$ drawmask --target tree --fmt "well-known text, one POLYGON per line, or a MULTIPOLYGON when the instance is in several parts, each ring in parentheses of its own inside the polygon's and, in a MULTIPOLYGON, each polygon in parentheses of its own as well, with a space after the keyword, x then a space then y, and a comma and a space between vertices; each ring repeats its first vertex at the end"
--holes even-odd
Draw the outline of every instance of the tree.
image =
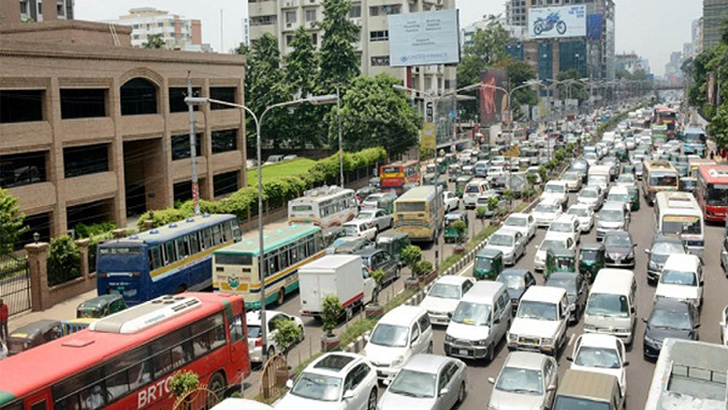
POLYGON ((147 36, 147 41, 142 44, 143 48, 154 49, 161 49, 166 47, 166 43, 163 39, 162 34, 152 34, 147 36))
MULTIPOLYGON (((258 39, 253 41, 248 57, 248 69, 246 74, 245 95, 246 104, 256 115, 261 115, 265 108, 273 104, 290 100, 291 94, 289 88, 286 83, 284 73, 281 67, 281 59, 277 39, 267 32, 258 39)), ((278 148, 287 136, 287 130, 292 129, 290 116, 286 110, 277 109, 268 113, 262 125, 261 138, 263 142, 271 142, 274 148, 278 148)), ((250 116, 246 116, 247 120, 246 129, 251 130, 256 130, 255 124, 250 116)), ((250 149, 255 148, 255 138, 247 138, 250 149)))
POLYGON ((324 33, 321 43, 320 54, 320 69, 317 83, 321 88, 322 93, 332 93, 337 83, 345 87, 350 81, 360 73, 360 59, 355 50, 353 44, 360 39, 360 28, 349 19, 351 0, 324 0, 323 7, 324 19, 318 24, 324 33))
POLYGON ((333 330, 335 329, 342 312, 342 307, 338 297, 332 294, 329 294, 324 297, 322 309, 322 314, 321 318, 322 324, 321 328, 325 332, 325 336, 330 337, 334 337, 333 330))
MULTIPOLYGON (((396 155, 408 150, 417 143, 423 119, 408 103, 405 94, 397 91, 392 87, 400 81, 386 74, 381 74, 375 77, 357 77, 353 82, 343 97, 341 115, 344 149, 355 151, 376 146, 385 146, 390 156, 396 155)), ((331 141, 336 141, 338 134, 338 123, 334 106, 329 119, 329 135, 331 141)))
POLYGON ((716 145, 721 148, 728 148, 728 103, 723 103, 720 107, 708 126, 709 134, 714 136, 716 145))
POLYGON ((250 48, 246 44, 241 42, 237 47, 233 50, 235 54, 243 55, 247 56, 250 52, 250 48))
MULTIPOLYGON (((573 81, 568 84, 559 84, 559 92, 562 99, 569 98, 577 99, 580 103, 589 98, 589 91, 583 83, 575 81, 573 81)), ((582 79, 581 73, 575 69, 570 69, 565 71, 560 72, 557 76, 557 81, 574 80, 582 79)))
POLYGON ((8 254, 13 251, 16 243, 21 235, 29 229, 24 224, 25 215, 21 211, 17 198, 10 194, 7 190, 0 187, 0 255, 8 254))
POLYGON ((499 23, 490 21, 484 29, 477 29, 472 38, 472 44, 464 46, 463 55, 460 63, 457 69, 457 84, 458 88, 480 82, 480 72, 506 57, 505 48, 509 38, 509 34, 499 23))
POLYGON ((404 264, 410 268, 411 273, 413 277, 416 275, 418 263, 422 260, 423 255, 421 250, 418 246, 414 245, 408 245, 402 252, 402 260, 404 264))
MULTIPOLYGON (((294 49, 285 59, 285 75, 286 81, 292 93, 300 98, 304 98, 314 93, 315 87, 314 81, 318 70, 318 62, 311 36, 304 26, 300 26, 295 32, 290 45, 294 49)), ((305 103, 294 110, 291 121, 296 124, 295 133, 290 137, 295 146, 303 149, 308 143, 316 147, 321 147, 325 133, 325 127, 322 126, 325 113, 324 108, 305 103)))
POLYGON ((377 286, 376 287, 373 294, 372 301, 373 305, 379 305, 379 294, 381 290, 383 280, 387 273, 382 269, 376 269, 370 272, 370 276, 375 282, 377 286))
MULTIPOLYGON (((513 89, 537 78, 537 73, 529 64, 511 57, 507 57, 493 64, 494 66, 506 69, 509 87, 513 89)), ((538 104, 538 97, 535 91, 529 87, 524 87, 515 91, 511 98, 511 109, 516 113, 520 113, 520 105, 526 105, 533 106, 538 104)), ((513 118, 517 119, 520 115, 514 115, 513 118)))
POLYGON ((275 319, 275 327, 276 331, 272 333, 273 340, 275 341, 276 345, 287 361, 287 355, 295 344, 300 342, 303 337, 303 329, 297 325, 293 319, 284 319, 279 317, 275 319))
POLYGON ((199 385, 199 378, 198 374, 190 370, 186 370, 184 371, 179 371, 173 375, 170 381, 170 388, 174 396, 180 398, 190 391, 196 389, 199 385))

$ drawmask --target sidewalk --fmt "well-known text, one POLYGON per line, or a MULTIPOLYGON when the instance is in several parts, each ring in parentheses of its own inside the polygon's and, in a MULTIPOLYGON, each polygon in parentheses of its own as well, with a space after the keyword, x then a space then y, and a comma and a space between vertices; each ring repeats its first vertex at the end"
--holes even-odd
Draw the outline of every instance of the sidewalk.
POLYGON ((67 320, 75 318, 77 305, 87 300, 97 296, 97 291, 94 289, 57 304, 50 308, 44 311, 27 311, 14 315, 9 318, 8 327, 10 332, 17 328, 38 320, 44 319, 67 320))

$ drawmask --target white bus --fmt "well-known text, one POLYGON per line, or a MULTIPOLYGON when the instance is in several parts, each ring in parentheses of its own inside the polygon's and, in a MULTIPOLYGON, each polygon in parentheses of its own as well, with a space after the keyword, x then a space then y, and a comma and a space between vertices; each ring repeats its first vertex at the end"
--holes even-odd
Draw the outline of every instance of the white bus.
POLYGON ((657 193, 654 210, 655 214, 655 225, 658 232, 664 235, 675 236, 679 236, 683 241, 688 251, 702 258, 704 247, 704 215, 695 198, 691 193, 676 191, 663 191, 657 193))
POLYGON ((313 189, 304 192, 304 196, 288 202, 288 224, 310 223, 320 227, 323 229, 336 226, 340 226, 354 218, 358 210, 358 205, 355 196, 355 192, 350 189, 345 189, 335 186, 330 187, 326 186, 313 189))

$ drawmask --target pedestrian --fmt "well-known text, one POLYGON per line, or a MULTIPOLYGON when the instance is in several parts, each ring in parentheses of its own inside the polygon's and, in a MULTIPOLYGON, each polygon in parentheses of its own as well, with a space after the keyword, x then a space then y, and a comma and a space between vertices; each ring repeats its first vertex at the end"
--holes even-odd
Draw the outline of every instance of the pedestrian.
POLYGON ((8 315, 9 317, 8 307, 0 297, 0 338, 3 342, 7 343, 8 333, 9 335, 8 328, 8 315))

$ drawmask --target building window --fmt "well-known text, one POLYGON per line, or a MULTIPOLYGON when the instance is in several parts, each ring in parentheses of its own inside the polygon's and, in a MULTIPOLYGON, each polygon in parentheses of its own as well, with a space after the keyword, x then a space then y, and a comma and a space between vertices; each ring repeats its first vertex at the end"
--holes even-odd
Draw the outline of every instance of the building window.
POLYGON ((60 89, 61 107, 61 115, 62 119, 86 118, 103 117, 107 116, 105 106, 107 91, 104 89, 60 89))
POLYGON ((350 10, 349 13, 349 17, 352 18, 360 18, 361 16, 361 6, 359 5, 353 5, 350 10))
POLYGON ((212 149, 213 154, 237 150, 237 139, 238 129, 229 129, 227 130, 222 130, 212 131, 211 135, 212 149))
POLYGON ((46 170, 46 151, 37 151, 18 154, 0 156, 0 187, 9 188, 43 182, 47 181, 46 170))
POLYGON ((43 100, 46 93, 42 90, 0 90, 0 123, 9 123, 43 121, 43 100))
POLYGON ((233 171, 225 173, 216 175, 213 178, 213 183, 214 195, 215 197, 236 192, 238 189, 238 171, 233 171))
POLYGON ((308 22, 315 22, 316 20, 316 9, 310 9, 305 11, 305 21, 308 22))
POLYGON ((381 31, 371 31, 370 34, 370 41, 373 42, 384 41, 388 41, 388 30, 385 30, 381 31))
POLYGON ((317 46, 318 42, 318 38, 317 33, 312 33, 312 44, 314 47, 317 46))
POLYGON ((374 56, 370 58, 371 62, 371 66, 389 66, 390 64, 390 57, 388 56, 374 56))
POLYGON ((23 14, 28 14, 28 3, 27 1, 23 1, 21 0, 19 4, 20 6, 20 13, 23 14))
MULTIPOLYGON (((210 87, 210 98, 231 103, 236 103, 236 99, 237 87, 210 87)), ((235 109, 237 108, 219 104, 211 104, 211 110, 235 109)))
POLYGON ((64 174, 65 178, 70 178, 90 174, 105 172, 109 170, 108 152, 109 144, 96 144, 77 147, 64 148, 63 153, 64 165, 64 174))
POLYGON ((373 6, 369 7, 369 15, 372 16, 379 16, 380 12, 380 7, 378 6, 373 6))
POLYGON ((296 23, 297 18, 297 14, 296 11, 289 11, 285 12, 285 22, 289 24, 296 23))
POLYGON ((141 78, 135 78, 122 85, 121 90, 121 115, 157 114, 157 102, 156 87, 152 83, 145 79, 141 78))
POLYGON ((250 20, 250 26, 272 25, 276 23, 276 15, 267 15, 263 16, 259 16, 251 17, 250 20))
POLYGON ((372 6, 369 8, 370 16, 390 15, 399 14, 401 13, 401 5, 384 5, 380 6, 372 6))
MULTIPOLYGON (((189 158, 191 157, 191 151, 189 134, 182 134, 178 135, 171 135, 172 160, 177 160, 189 158)), ((196 156, 200 156, 202 151, 202 134, 198 132, 195 136, 196 156)))
MULTIPOLYGON (((174 88, 169 88, 169 104, 171 113, 178 112, 188 112, 188 105, 184 102, 184 98, 187 97, 187 87, 176 87, 174 88)), ((199 97, 201 94, 201 88, 192 88, 192 97, 199 97)), ((199 111, 199 105, 193 105, 193 111, 199 111)))
POLYGON ((291 46, 291 45, 293 41, 293 36, 291 35, 286 35, 285 38, 286 42, 286 46, 291 46))
POLYGON ((173 184, 173 198, 174 202, 183 202, 192 199, 192 185, 191 181, 185 181, 173 184))

